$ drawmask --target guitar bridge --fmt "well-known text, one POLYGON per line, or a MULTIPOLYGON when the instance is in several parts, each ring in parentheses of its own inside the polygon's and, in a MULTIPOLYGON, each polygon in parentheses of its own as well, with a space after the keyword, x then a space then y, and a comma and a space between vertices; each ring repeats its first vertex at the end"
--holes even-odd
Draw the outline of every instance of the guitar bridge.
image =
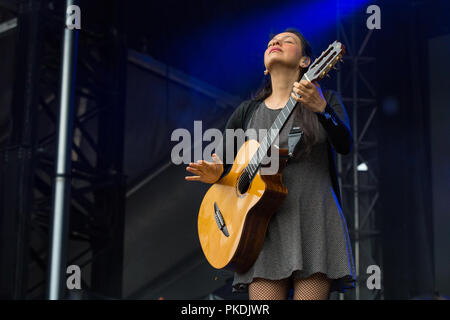
POLYGON ((224 221, 223 216, 220 211, 216 202, 214 202, 214 214, 216 222, 218 226, 218 227, 226 237, 229 237, 229 233, 226 226, 224 221))

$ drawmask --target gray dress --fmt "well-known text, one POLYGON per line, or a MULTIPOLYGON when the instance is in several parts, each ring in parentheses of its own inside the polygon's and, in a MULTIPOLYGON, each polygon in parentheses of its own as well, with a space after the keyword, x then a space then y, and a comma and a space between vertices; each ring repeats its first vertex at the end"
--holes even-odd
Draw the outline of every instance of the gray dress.
MULTIPOLYGON (((343 213, 332 187, 328 164, 327 133, 320 124, 319 142, 313 146, 310 157, 300 155, 296 149, 297 156, 292 159, 283 171, 283 181, 288 190, 288 194, 281 206, 273 215, 269 224, 262 249, 257 259, 250 269, 244 273, 234 273, 234 279, 232 285, 232 292, 248 292, 248 285, 256 277, 274 280, 279 280, 293 276, 300 279, 305 278, 314 273, 319 272, 325 273, 329 279, 333 279, 331 291, 343 292, 348 288, 354 288, 355 270, 347 226, 343 213)), ((281 110, 276 110, 268 108, 263 101, 256 109, 249 123, 247 128, 262 129, 269 129, 281 110)), ((288 133, 293 122, 297 125, 301 126, 296 109, 279 134, 279 146, 287 148, 288 133)), ((262 136, 257 139, 261 141, 262 136)))

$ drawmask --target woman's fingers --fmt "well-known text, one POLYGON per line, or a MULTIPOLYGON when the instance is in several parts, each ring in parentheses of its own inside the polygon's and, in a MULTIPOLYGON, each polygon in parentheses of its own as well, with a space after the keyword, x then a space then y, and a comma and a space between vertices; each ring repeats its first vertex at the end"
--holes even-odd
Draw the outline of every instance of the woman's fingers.
POLYGON ((201 177, 199 176, 185 176, 185 180, 194 181, 200 181, 201 177))
POLYGON ((220 156, 219 158, 215 152, 212 156, 214 162, 219 164, 223 164, 223 163, 220 158, 220 156))
POLYGON ((212 163, 209 163, 203 160, 198 160, 197 163, 193 163, 191 162, 187 168, 186 166, 186 170, 196 174, 203 175, 207 174, 207 170, 209 169, 209 165, 212 163))
POLYGON ((218 164, 223 165, 223 164, 220 158, 214 153, 212 156, 213 162, 202 160, 198 160, 195 162, 190 162, 186 169, 186 170, 195 175, 191 176, 185 176, 185 180, 192 181, 198 181, 208 183, 213 183, 220 175, 218 164))
POLYGON ((307 80, 301 80, 300 82, 300 86, 302 86, 308 89, 313 89, 313 85, 312 82, 311 82, 307 80))
POLYGON ((207 173, 204 171, 197 169, 189 167, 187 167, 186 170, 195 175, 199 175, 197 176, 203 177, 207 176, 207 173))
POLYGON ((303 88, 299 87, 300 88, 296 88, 294 87, 293 91, 301 96, 304 96, 309 95, 309 92, 303 88))
POLYGON ((293 91, 299 95, 302 96, 306 95, 305 94, 305 92, 298 88, 294 88, 293 91))
POLYGON ((310 86, 305 85, 302 83, 298 83, 296 82, 293 88, 293 91, 299 94, 303 95, 313 93, 311 92, 315 89, 311 86, 313 85, 311 83, 310 86))
POLYGON ((312 93, 314 89, 315 88, 311 85, 312 86, 307 86, 301 83, 299 85, 299 89, 304 92, 312 93))
POLYGON ((295 100, 300 102, 304 102, 304 98, 305 97, 301 96, 300 97, 296 96, 292 91, 291 95, 295 100))
POLYGON ((204 163, 192 163, 192 161, 189 165, 190 167, 201 170, 202 169, 206 167, 206 164, 204 163))
POLYGON ((203 160, 198 160, 197 163, 190 163, 189 166, 200 170, 204 170, 208 169, 211 165, 216 164, 222 164, 221 160, 217 156, 215 159, 213 155, 213 161, 215 162, 210 162, 203 160))
POLYGON ((220 158, 215 154, 212 155, 213 162, 211 162, 204 160, 199 160, 196 162, 190 162, 188 166, 187 165, 186 170, 196 173, 207 174, 210 170, 215 169, 216 165, 221 164, 223 164, 220 158))
POLYGON ((192 181, 202 181, 202 180, 205 175, 205 173, 198 169, 188 166, 187 168, 186 166, 186 170, 196 175, 190 176, 185 176, 185 180, 192 181))
POLYGON ((186 167, 186 170, 193 173, 197 174, 201 174, 202 172, 201 170, 194 168, 190 167, 186 167))
POLYGON ((198 168, 201 166, 199 164, 195 163, 191 163, 193 162, 189 163, 189 166, 194 168, 198 168))

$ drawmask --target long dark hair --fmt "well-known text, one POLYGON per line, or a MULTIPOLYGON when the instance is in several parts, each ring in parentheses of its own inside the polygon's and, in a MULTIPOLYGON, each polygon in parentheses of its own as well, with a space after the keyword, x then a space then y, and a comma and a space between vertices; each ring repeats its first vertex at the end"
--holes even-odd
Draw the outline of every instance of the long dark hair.
MULTIPOLYGON (((299 118, 301 122, 301 126, 304 133, 301 140, 304 147, 304 154, 310 154, 313 145, 317 143, 318 141, 319 123, 316 115, 308 109, 298 105, 294 111, 299 113, 299 118)), ((252 99, 258 101, 262 101, 272 94, 272 84, 270 74, 270 72, 265 78, 262 86, 256 93, 252 95, 252 99)), ((304 37, 301 32, 294 28, 288 28, 283 32, 288 32, 296 34, 301 41, 302 49, 302 55, 310 58, 312 64, 313 56, 312 47, 304 37)), ((302 69, 297 81, 300 81, 306 69, 302 69)), ((277 34, 271 33, 269 36, 270 40, 277 34)), ((294 114, 290 115, 294 117, 294 114)))

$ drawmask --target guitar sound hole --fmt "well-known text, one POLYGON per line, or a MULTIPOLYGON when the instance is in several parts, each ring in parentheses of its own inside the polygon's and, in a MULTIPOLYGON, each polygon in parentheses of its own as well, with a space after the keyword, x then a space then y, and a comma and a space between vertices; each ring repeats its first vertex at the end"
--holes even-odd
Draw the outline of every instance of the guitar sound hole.
POLYGON ((243 194, 247 192, 249 188, 250 184, 250 179, 248 173, 245 171, 244 171, 239 178, 238 185, 238 189, 239 193, 243 194))

